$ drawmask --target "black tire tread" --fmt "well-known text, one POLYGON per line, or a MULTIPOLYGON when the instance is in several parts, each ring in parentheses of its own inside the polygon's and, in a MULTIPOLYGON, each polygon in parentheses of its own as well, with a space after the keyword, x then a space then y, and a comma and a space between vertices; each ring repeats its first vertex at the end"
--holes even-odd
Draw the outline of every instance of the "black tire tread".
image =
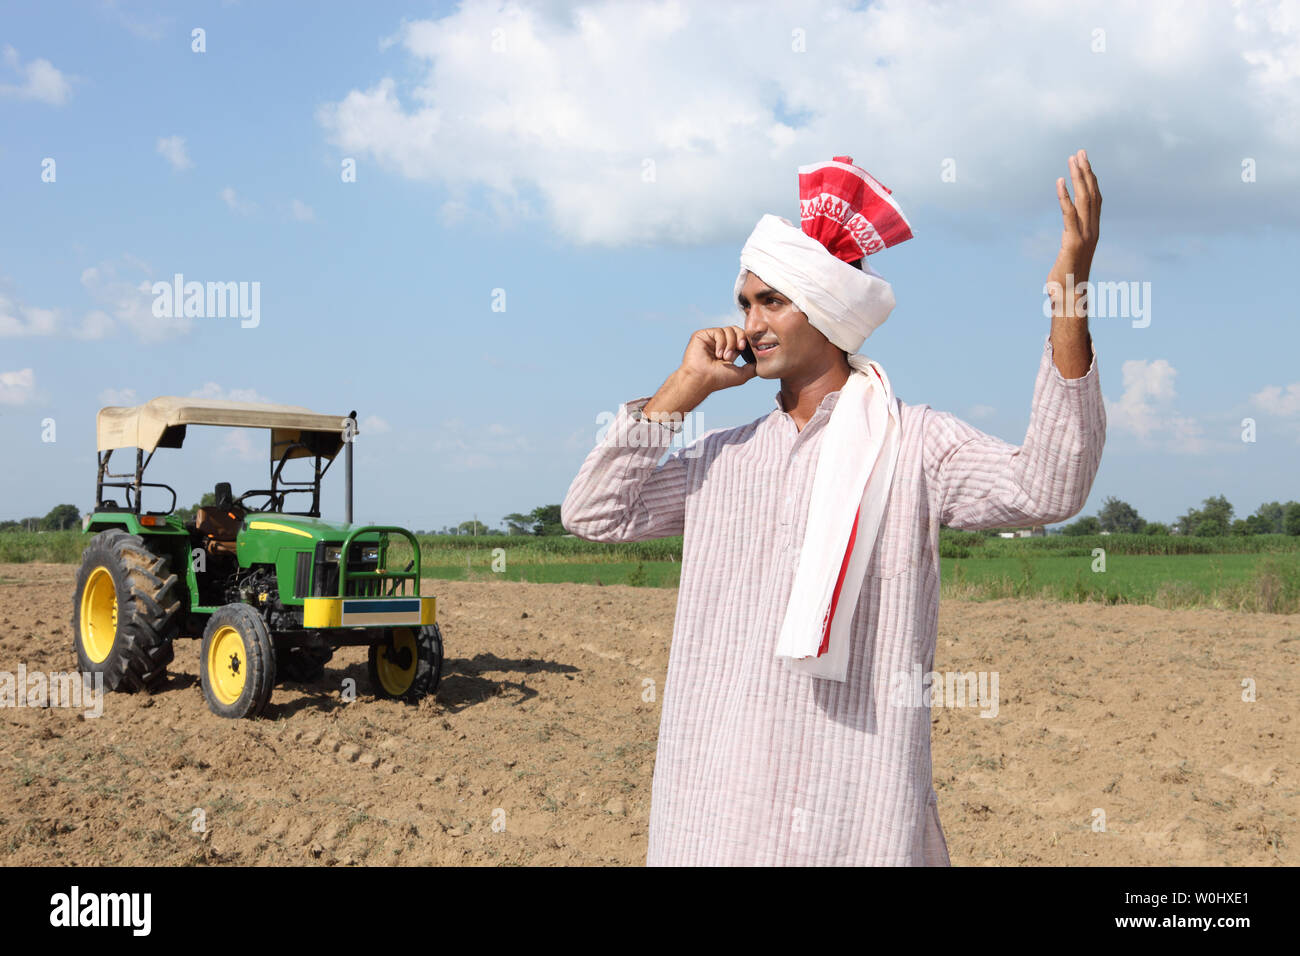
POLYGON ((371 688, 376 697, 415 702, 427 695, 435 693, 441 678, 444 657, 441 631, 437 624, 416 628, 417 658, 416 672, 409 690, 395 698, 386 691, 378 677, 376 662, 382 643, 371 646, 368 658, 368 669, 371 688))
POLYGON ((83 553, 73 611, 73 636, 80 667, 85 671, 103 671, 105 688, 110 691, 155 692, 165 682, 167 665, 174 659, 173 641, 180 627, 180 600, 173 594, 179 578, 170 569, 170 557, 152 552, 142 537, 116 528, 94 536, 83 553), (79 630, 81 592, 90 571, 97 566, 108 567, 116 582, 125 582, 127 594, 118 584, 118 629, 112 650, 104 662, 96 665, 83 654, 79 630))

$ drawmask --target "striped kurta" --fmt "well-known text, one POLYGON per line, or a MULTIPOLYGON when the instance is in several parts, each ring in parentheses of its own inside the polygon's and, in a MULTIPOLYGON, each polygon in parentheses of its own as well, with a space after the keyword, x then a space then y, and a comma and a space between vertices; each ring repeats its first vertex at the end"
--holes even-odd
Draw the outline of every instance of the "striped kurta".
POLYGON ((898 675, 933 671, 939 592, 938 532, 940 524, 965 530, 1063 521, 1083 508, 1100 461, 1106 422, 1095 353, 1087 375, 1067 381, 1053 364, 1050 335, 1044 345, 1026 438, 1019 448, 927 406, 901 403, 902 444, 880 532, 852 620, 852 643, 847 683, 813 679, 789 670, 774 654, 801 547, 821 435, 840 392, 828 394, 801 431, 782 405, 751 424, 710 432, 659 462, 680 425, 638 419, 649 396, 623 404, 600 444, 587 456, 562 505, 563 526, 579 537, 601 541, 631 541, 684 534, 681 576, 654 769, 647 864, 652 865, 948 865, 949 859, 932 782, 929 709, 919 691, 900 703, 898 675))

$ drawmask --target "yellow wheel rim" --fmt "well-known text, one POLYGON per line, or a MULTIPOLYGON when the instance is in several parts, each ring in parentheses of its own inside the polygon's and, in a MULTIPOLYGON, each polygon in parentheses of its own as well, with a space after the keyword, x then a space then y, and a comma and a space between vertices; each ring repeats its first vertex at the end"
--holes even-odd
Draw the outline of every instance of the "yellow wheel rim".
POLYGON ((237 629, 227 625, 219 628, 210 641, 206 664, 210 687, 218 700, 227 705, 234 704, 242 695, 247 679, 247 651, 242 637, 237 629))
POLYGON ((379 645, 377 649, 376 668, 379 680, 386 692, 393 696, 400 696, 408 691, 414 681, 418 662, 418 647, 414 633, 409 629, 400 629, 393 632, 394 653, 392 658, 386 645, 379 645), (409 664, 403 668, 399 662, 405 660, 409 664))
POLYGON ((82 593, 80 615, 80 636, 83 648, 88 658, 94 663, 102 663, 110 654, 116 637, 118 611, 116 585, 108 568, 101 566, 92 570, 82 593))

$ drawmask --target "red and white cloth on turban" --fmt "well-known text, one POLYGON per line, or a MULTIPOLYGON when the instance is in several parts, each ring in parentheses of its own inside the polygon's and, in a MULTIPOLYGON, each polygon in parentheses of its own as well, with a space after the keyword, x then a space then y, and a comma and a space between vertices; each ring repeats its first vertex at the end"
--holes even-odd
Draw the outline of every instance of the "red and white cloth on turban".
POLYGON ((820 242, 833 255, 847 262, 852 262, 913 237, 910 228, 889 189, 864 170, 852 164, 852 157, 839 155, 831 161, 799 167, 800 214, 803 231, 820 242))
POLYGON ((891 285, 867 266, 865 256, 912 237, 909 225, 888 189, 843 155, 828 162, 799 168, 801 229, 779 216, 764 215, 745 244, 734 292, 737 297, 750 270, 771 287, 787 296, 832 343, 847 351, 851 372, 833 409, 820 444, 803 545, 776 652, 789 666, 812 677, 845 681, 849 658, 852 618, 883 517, 901 442, 900 406, 882 366, 856 353, 870 333, 886 320, 895 303, 891 285), (848 264, 863 258, 861 270, 848 264))

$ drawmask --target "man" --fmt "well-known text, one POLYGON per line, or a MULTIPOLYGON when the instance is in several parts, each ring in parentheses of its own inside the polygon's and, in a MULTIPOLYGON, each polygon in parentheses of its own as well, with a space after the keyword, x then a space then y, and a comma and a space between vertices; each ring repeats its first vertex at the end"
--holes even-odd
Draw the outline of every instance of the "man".
POLYGON ((854 353, 894 305, 888 284, 857 259, 911 234, 886 189, 842 156, 829 165, 840 185, 803 188, 802 229, 765 215, 742 251, 737 290, 745 326, 695 331, 679 367, 652 397, 626 402, 573 481, 561 510, 564 527, 589 540, 635 540, 684 534, 683 561, 653 783, 648 855, 649 865, 947 865, 949 860, 932 785, 929 708, 896 691, 899 676, 931 672, 937 633, 939 525, 973 529, 1061 522, 1080 511, 1088 496, 1104 444, 1105 416, 1084 301, 1067 301, 1061 290, 1086 281, 1097 240, 1101 196, 1083 150, 1068 160, 1074 195, 1057 180, 1063 227, 1062 247, 1048 278, 1053 315, 1037 375, 1029 428, 1019 449, 947 414, 896 400, 880 365, 854 353), (657 463, 687 414, 714 391, 756 378, 781 379, 774 412, 744 426, 711 432, 657 463), (756 362, 733 365, 748 345, 756 362))

